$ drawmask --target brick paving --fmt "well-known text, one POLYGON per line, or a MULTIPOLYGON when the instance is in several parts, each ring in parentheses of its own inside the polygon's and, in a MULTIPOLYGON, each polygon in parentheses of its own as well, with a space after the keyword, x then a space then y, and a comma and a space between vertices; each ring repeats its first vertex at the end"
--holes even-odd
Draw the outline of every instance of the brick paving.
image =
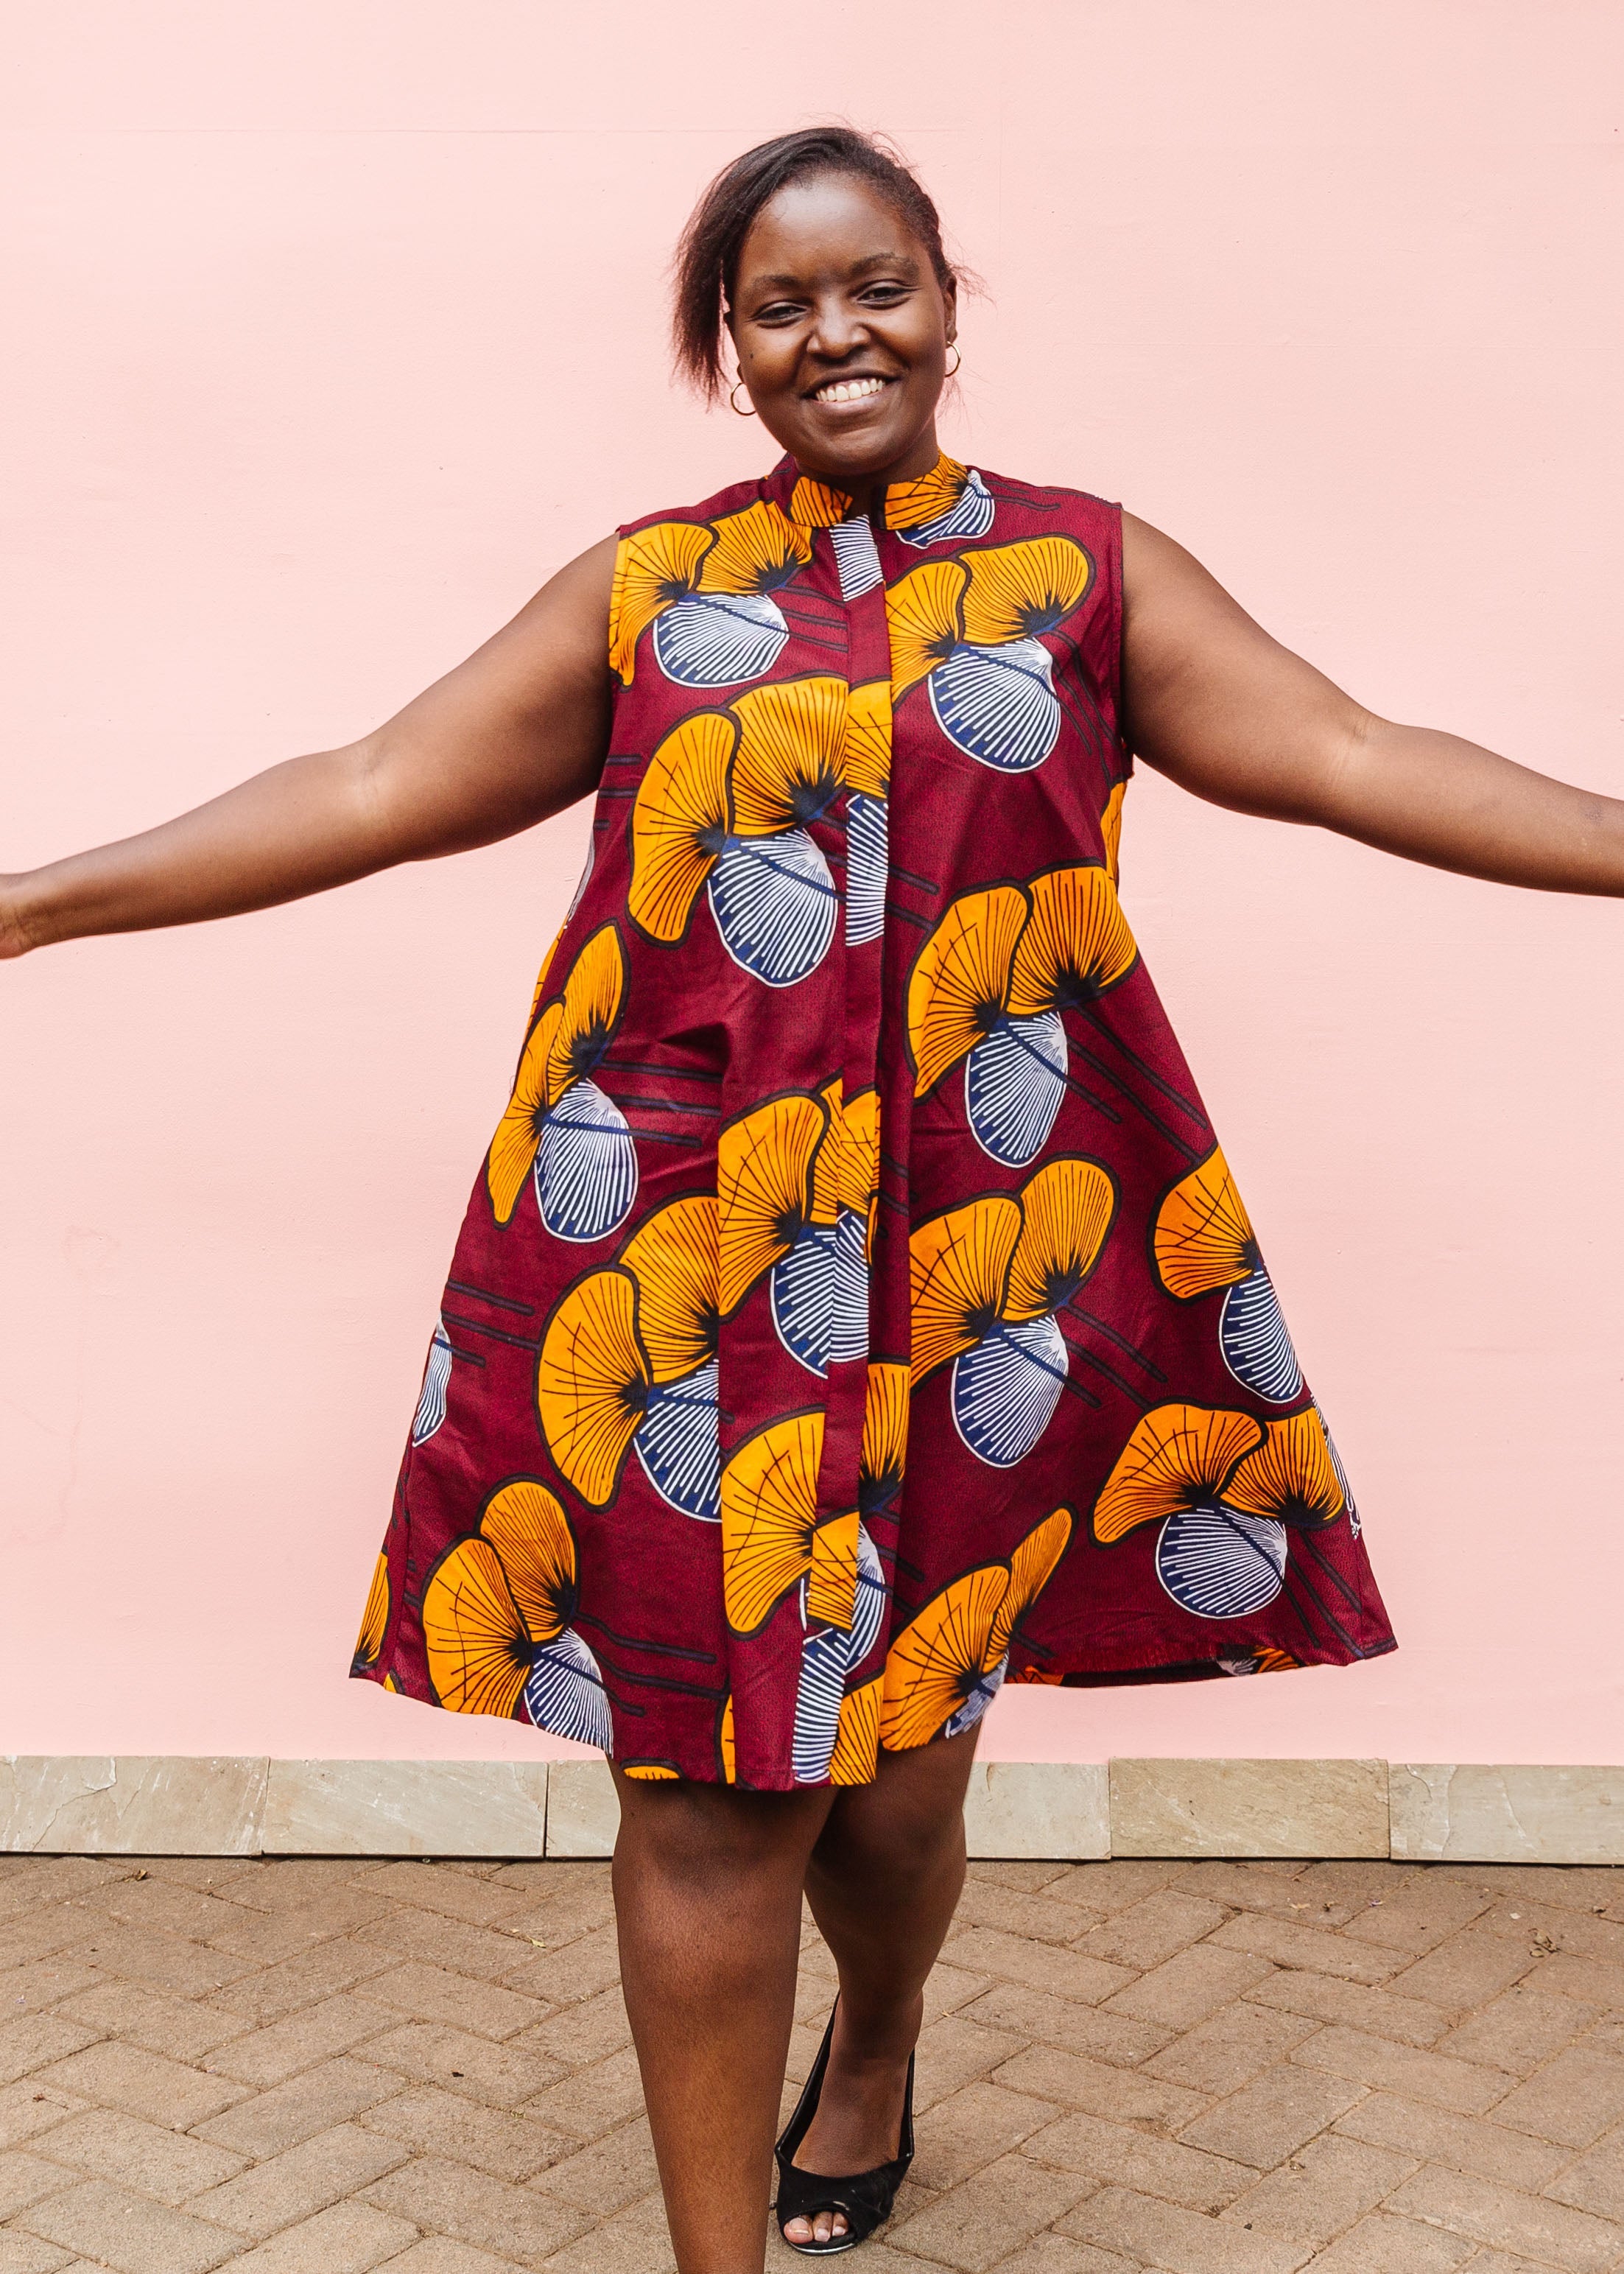
MULTIPOLYGON (((977 1863, 931 1992, 919 2067, 919 2157, 889 2232, 858 2261, 872 2274, 942 2267, 967 2274, 1602 2274, 1624 2265, 1624 1870, 1132 1861, 1095 1865, 977 1863)), ((256 2274, 669 2273, 672 2264, 617 1978, 606 1864, 150 1859, 0 1857, 0 2273, 203 2274, 229 2263, 256 2274)), ((831 1962, 808 1924, 792 2069, 803 2075, 833 1997, 831 1962)), ((770 2266, 799 2264, 773 2239, 770 2266)))

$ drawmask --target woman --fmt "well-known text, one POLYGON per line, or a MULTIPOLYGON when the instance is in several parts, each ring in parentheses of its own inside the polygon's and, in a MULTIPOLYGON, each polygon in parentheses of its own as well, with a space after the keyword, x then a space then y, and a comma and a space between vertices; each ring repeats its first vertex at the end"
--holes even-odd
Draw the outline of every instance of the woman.
POLYGON ((1247 1216, 1116 903, 1115 856, 1132 752, 1216 803, 1327 828, 1433 865, 1549 891, 1624 892, 1624 805, 1564 787, 1460 740, 1378 719, 1268 638, 1177 544, 1094 498, 966 469, 939 452, 934 412, 955 356, 956 285, 929 196, 876 142, 820 128, 752 150, 712 184, 688 228, 679 266, 678 361, 713 399, 726 388, 786 454, 771 475, 628 528, 570 563, 486 647, 359 744, 295 760, 146 835, 0 882, 0 948, 214 918, 508 836, 597 789, 592 859, 538 985, 512 1098, 479 1176, 454 1262, 353 1670, 442 1707, 518 1717, 612 1751, 623 1813, 613 1871, 625 1981, 678 2261, 685 2274, 761 2270, 771 2151, 791 2024, 802 1889, 838 1965, 839 1994, 819 2062, 778 2152, 780 2225, 809 2254, 850 2248, 885 2217, 911 2151, 911 2048, 964 1871, 961 1804, 981 1714, 1000 1682, 1191 1677, 1358 1660, 1393 1646, 1343 1473, 1297 1363, 1247 1216))

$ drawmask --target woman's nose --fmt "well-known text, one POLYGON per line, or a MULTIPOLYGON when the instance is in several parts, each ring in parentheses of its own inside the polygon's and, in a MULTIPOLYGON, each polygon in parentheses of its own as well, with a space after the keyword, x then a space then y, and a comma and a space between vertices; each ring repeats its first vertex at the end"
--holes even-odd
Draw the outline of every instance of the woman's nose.
POLYGON ((820 305, 815 313, 814 327, 808 343, 812 350, 833 360, 845 360, 866 338, 866 327, 861 313, 838 303, 820 305))

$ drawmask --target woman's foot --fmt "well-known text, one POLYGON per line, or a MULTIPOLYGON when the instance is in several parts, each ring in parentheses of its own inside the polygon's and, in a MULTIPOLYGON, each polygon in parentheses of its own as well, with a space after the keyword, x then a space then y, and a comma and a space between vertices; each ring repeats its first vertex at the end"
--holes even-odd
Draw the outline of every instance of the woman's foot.
MULTIPOLYGON (((891 2042, 878 2051, 861 2048, 846 2032, 845 2002, 838 2012, 830 2056, 815 2116, 793 2159, 796 2168, 831 2177, 850 2177, 894 2160, 899 2152, 908 2059, 922 2019, 922 1997, 915 1999, 902 2028, 886 2031, 891 2042)), ((846 2216, 838 2210, 823 2210, 813 2218, 793 2218, 783 2229, 786 2241, 801 2246, 838 2239, 848 2230, 846 2216)))

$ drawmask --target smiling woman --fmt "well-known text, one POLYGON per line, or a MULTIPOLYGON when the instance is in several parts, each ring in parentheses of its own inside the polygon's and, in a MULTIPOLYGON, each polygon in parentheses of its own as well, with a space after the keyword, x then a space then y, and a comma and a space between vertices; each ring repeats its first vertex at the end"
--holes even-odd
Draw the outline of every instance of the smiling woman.
POLYGON ((0 951, 233 914, 508 835, 594 792, 593 856, 537 984, 513 1084, 458 1239, 351 1670, 395 1694, 598 1743, 613 1756, 623 1811, 614 1871, 625 1985, 680 2274, 760 2274, 804 1891, 838 1968, 839 1999, 778 2156, 778 2218, 791 2248, 816 2255, 853 2248, 887 2218, 913 2150, 913 2045, 965 1868, 961 1804, 981 1715, 1001 1684, 1222 1677, 1365 1660, 1394 1647, 1348 1485, 1245 1209, 1116 897, 1122 809, 1136 755, 1219 803, 1330 828, 1439 866, 1548 890, 1624 892, 1624 812, 1447 735, 1380 721, 1267 636, 1180 548, 1104 500, 947 458, 934 418, 955 351, 958 283, 927 192, 878 140, 832 126, 782 137, 745 154, 704 193, 679 252, 675 338, 680 370, 775 437, 780 462, 699 503, 647 515, 571 563, 477 654, 360 743, 292 760, 160 830, 0 882, 0 951))

